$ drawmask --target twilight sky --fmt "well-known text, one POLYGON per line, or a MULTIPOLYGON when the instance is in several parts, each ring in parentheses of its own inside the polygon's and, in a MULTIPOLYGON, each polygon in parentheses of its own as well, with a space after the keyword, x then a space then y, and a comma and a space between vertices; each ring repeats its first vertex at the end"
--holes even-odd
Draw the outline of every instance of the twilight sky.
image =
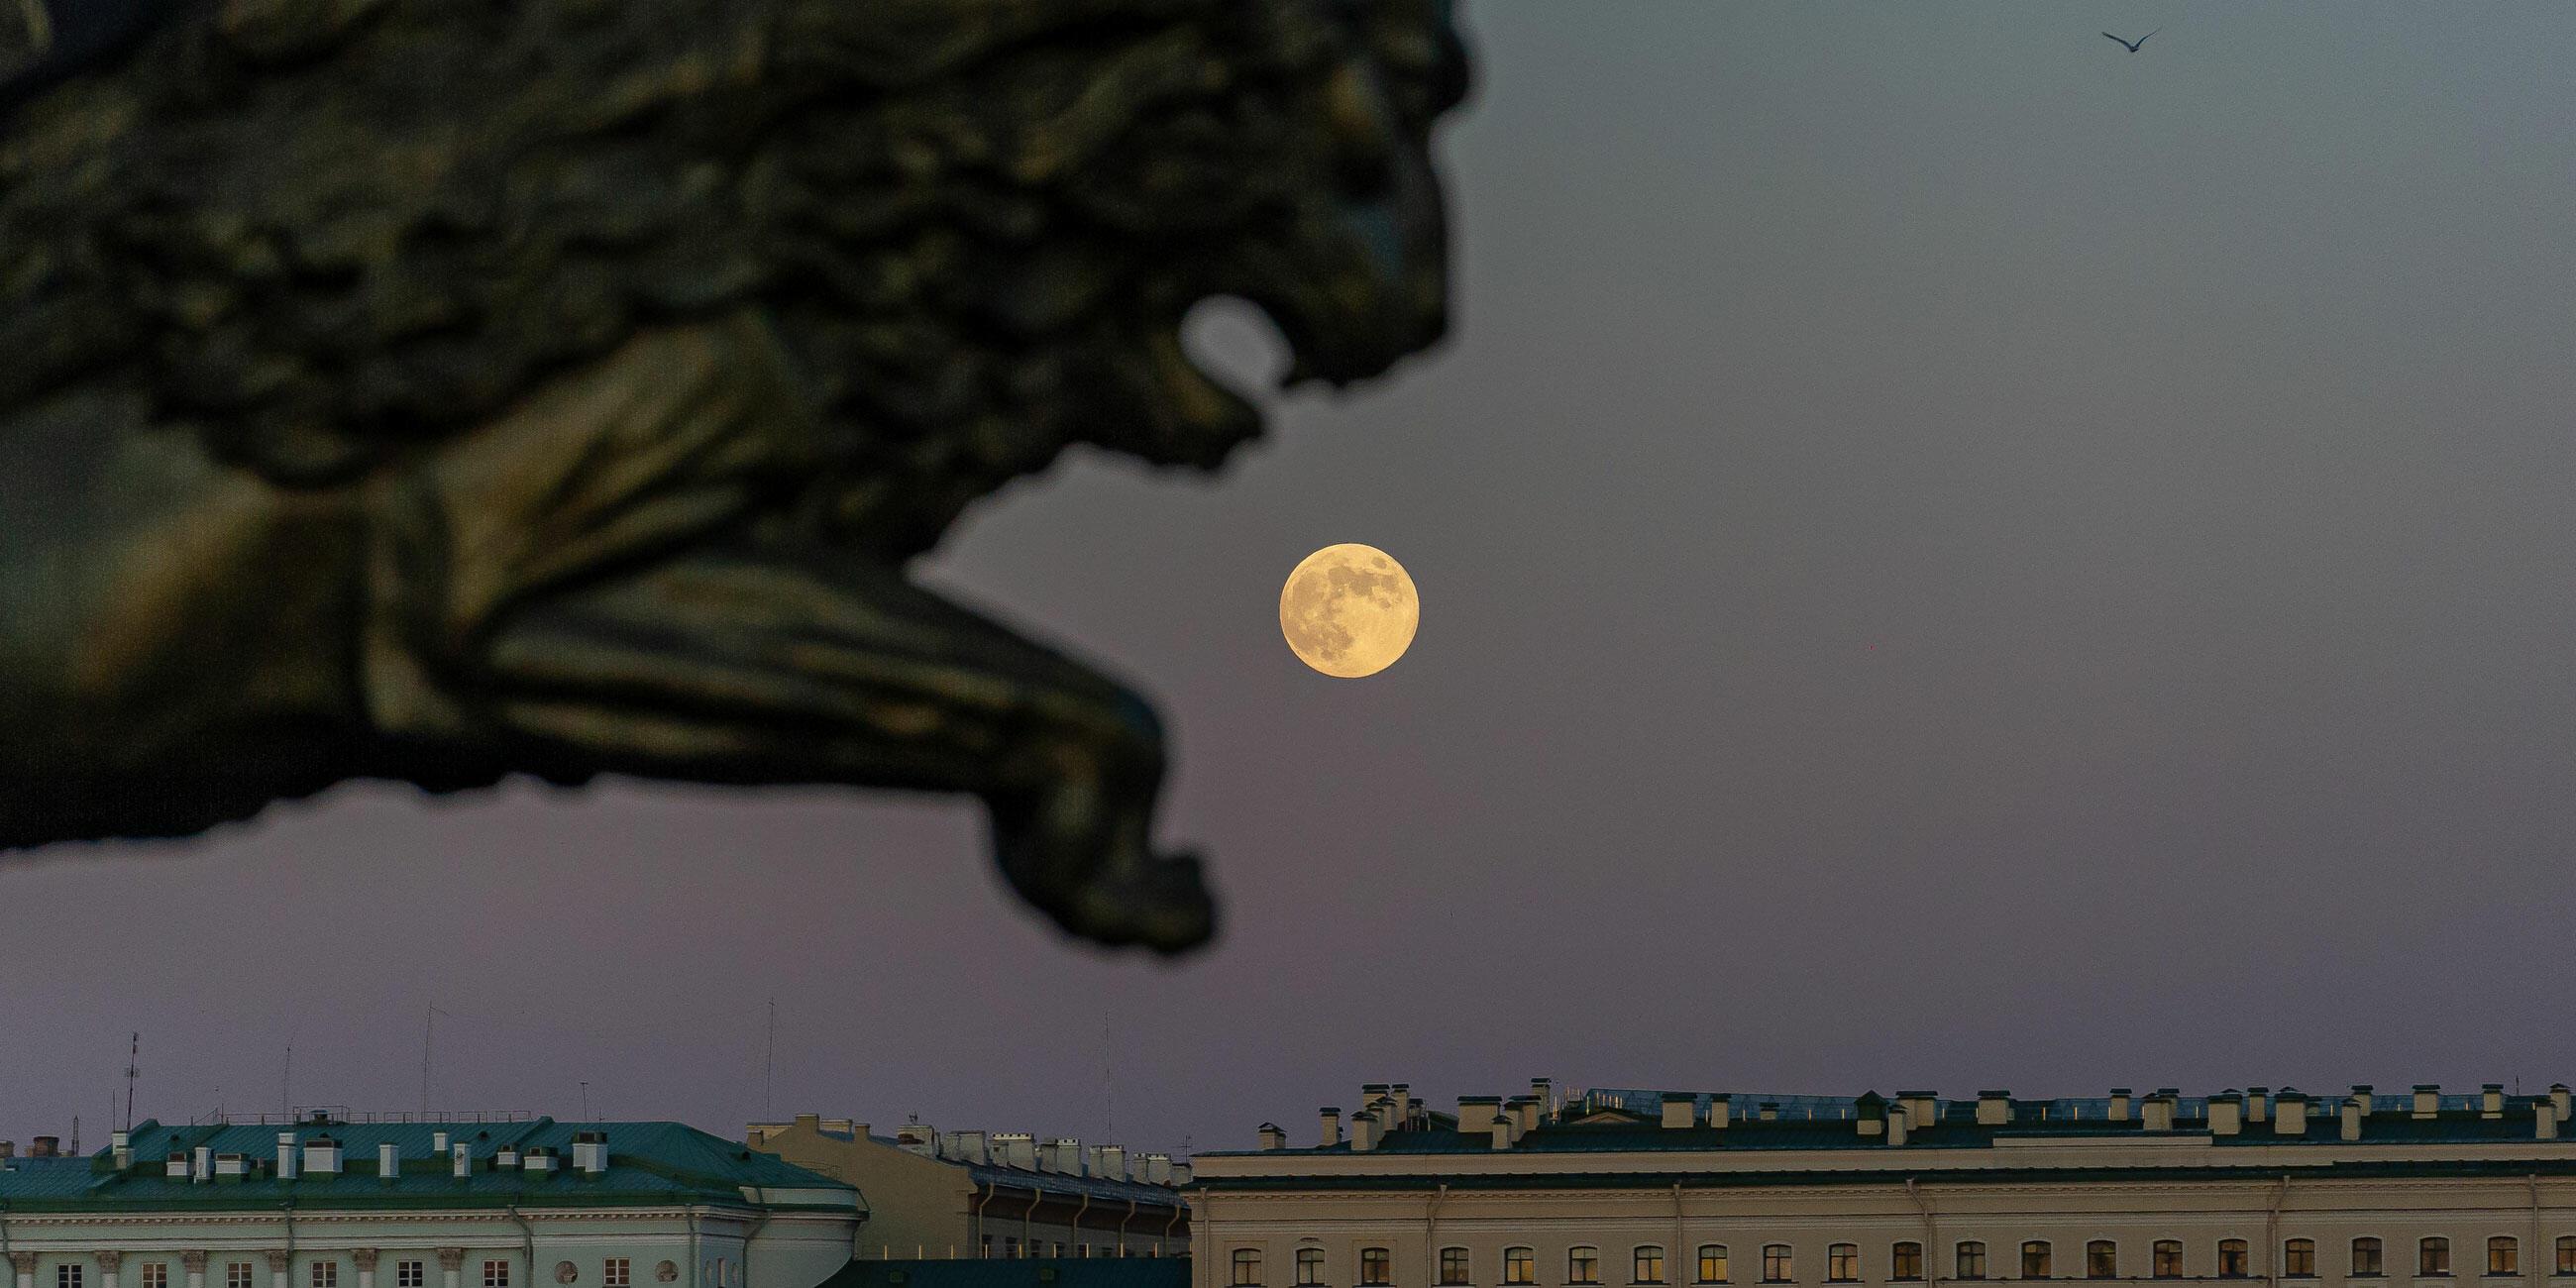
MULTIPOLYGON (((424 1008, 441 1007, 429 1097, 440 1108, 583 1112, 681 1119, 727 1135, 763 1112, 766 1003, 776 999, 774 1109, 1122 1139, 1141 1148, 1242 1148, 1265 1117, 1305 1134, 1362 1080, 1406 1080, 1441 1102, 1549 1075, 1581 1085, 2038 1092, 2576 1079, 2569 922, 2576 843, 2576 107, 2576 6, 2176 3, 1962 6, 1487 1, 1469 10, 1480 96, 1444 139, 1462 246, 1457 339, 1359 397, 1287 399, 1274 438, 1213 483, 1086 457, 975 512, 929 568, 934 580, 1138 679, 1163 703, 1181 756, 1166 832, 1208 851, 1231 918, 1219 949, 1177 967, 1072 947, 1001 891, 964 800, 619 787, 573 796, 524 787, 440 806, 395 789, 351 789, 198 844, 0 870, 0 1138, 106 1133, 130 1029, 145 1034, 139 1113, 173 1119, 297 1103, 419 1109, 424 1008), (1404 662, 1362 682, 1306 672, 1278 637, 1278 584, 1308 550, 1342 540, 1381 545, 1421 584, 1422 633, 1404 662), (2134 57, 2101 38, 2165 27, 2134 57)), ((1220 308, 1195 338, 1241 370, 1265 365, 1257 327, 1220 308)))

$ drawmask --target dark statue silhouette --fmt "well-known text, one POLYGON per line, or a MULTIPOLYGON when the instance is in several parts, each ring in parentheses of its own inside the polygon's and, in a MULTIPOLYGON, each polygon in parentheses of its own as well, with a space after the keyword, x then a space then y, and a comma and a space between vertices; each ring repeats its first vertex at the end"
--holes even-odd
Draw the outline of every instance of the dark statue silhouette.
POLYGON ((51 0, 0 2, 0 846, 191 834, 355 777, 398 779, 444 793, 523 774, 569 784, 607 773, 731 784, 840 784, 974 793, 989 807, 998 861, 1018 892, 1076 936, 1179 952, 1209 938, 1216 912, 1195 859, 1151 847, 1164 743, 1148 704, 1093 670, 908 582, 903 571, 972 502, 1085 442, 1164 464, 1212 469, 1259 430, 1258 413, 1183 358, 1177 326, 1195 301, 1231 293, 1264 307, 1296 353, 1290 379, 1350 383, 1433 343, 1444 328, 1445 238, 1427 136, 1463 92, 1464 60, 1441 0, 51 0))

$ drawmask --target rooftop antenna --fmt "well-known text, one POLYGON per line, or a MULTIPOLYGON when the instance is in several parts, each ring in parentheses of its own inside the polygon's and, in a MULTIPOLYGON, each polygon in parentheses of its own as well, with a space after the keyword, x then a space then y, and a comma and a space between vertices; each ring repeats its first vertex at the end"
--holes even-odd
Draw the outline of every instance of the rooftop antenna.
POLYGON ((292 1041, 285 1046, 284 1063, 281 1082, 281 1121, 292 1123, 291 1094, 292 1041))
POLYGON ((81 1153, 80 1144, 80 1119, 75 1115, 73 1119, 70 1153, 76 1157, 81 1153))
POLYGON ((589 1114, 587 1097, 588 1081, 580 1081, 581 1096, 580 1098, 582 1119, 589 1122, 589 1114))
POLYGON ((123 1122, 124 1128, 130 1131, 133 1123, 133 1109, 135 1085, 139 1075, 139 1030, 130 1036, 129 1062, 125 1070, 126 1088, 123 1122))
POLYGON ((767 1042, 764 1069, 764 1100, 763 1115, 764 1121, 775 1116, 772 1106, 772 1092, 774 1076, 774 1052, 777 1009, 774 996, 768 1000, 767 1042))
POLYGON ((1104 1013, 1103 1027, 1104 1057, 1103 1070, 1104 1088, 1105 1143, 1116 1143, 1114 1075, 1113 1071, 1114 1049, 1110 1017, 1104 1013))

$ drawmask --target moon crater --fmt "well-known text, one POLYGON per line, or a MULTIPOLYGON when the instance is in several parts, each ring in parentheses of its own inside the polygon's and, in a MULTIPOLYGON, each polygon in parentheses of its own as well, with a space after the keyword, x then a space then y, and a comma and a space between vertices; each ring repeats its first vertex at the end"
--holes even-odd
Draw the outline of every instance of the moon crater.
POLYGON ((1315 671, 1340 678, 1359 678, 1382 671, 1406 653, 1419 625, 1419 602, 1415 584, 1400 564, 1384 552, 1365 544, 1345 543, 1319 549, 1296 565, 1283 587, 1280 605, 1281 630, 1291 650, 1315 671))

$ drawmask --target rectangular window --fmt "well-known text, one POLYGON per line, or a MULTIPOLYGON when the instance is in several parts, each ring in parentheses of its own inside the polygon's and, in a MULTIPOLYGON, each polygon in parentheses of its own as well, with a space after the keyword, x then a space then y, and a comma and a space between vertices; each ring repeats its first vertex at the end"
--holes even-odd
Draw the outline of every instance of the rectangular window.
POLYGON ((2352 1240, 2350 1274, 2354 1277, 2378 1277, 2383 1275, 2382 1245, 2380 1240, 2374 1237, 2360 1237, 2352 1240))
POLYGON ((1567 1283, 1572 1284, 1599 1284, 1598 1249, 1586 1246, 1569 1249, 1567 1269, 1567 1283))
POLYGON ((631 1288, 631 1261, 626 1258, 606 1258, 603 1264, 603 1288, 631 1288))
POLYGON ((2096 1240, 2088 1243, 2086 1253, 2086 1273, 2089 1278, 2106 1279, 2118 1277, 2116 1243, 2106 1240, 2096 1240))
POLYGON ((2419 1241, 2419 1276, 2436 1277, 2450 1275, 2450 1259, 2447 1239, 2440 1237, 2425 1237, 2419 1241))
POLYGON ((1250 1288, 1261 1284, 1261 1253, 1255 1249, 1237 1249, 1232 1252, 1230 1284, 1237 1288, 1250 1288))
POLYGON ((1389 1249, 1382 1247, 1371 1247, 1362 1249, 1360 1261, 1360 1284, 1365 1288, 1384 1288, 1392 1284, 1391 1257, 1389 1249))
POLYGON ((338 1288, 339 1279, 337 1262, 333 1260, 317 1260, 309 1266, 308 1272, 311 1288, 338 1288))
POLYGON ((1440 1283, 1444 1285, 1465 1285, 1471 1283, 1469 1253, 1465 1247, 1447 1247, 1440 1250, 1439 1261, 1440 1283))
POLYGON ((509 1262, 505 1260, 488 1260, 483 1263, 482 1288, 510 1288, 511 1279, 509 1262))
POLYGON ((2020 1277, 2027 1279, 2046 1279, 2052 1275, 2052 1247, 2047 1241, 2026 1241, 2021 1248, 2021 1264, 2020 1277))
POLYGON ((1697 1282, 1704 1284, 1724 1283, 1729 1280, 1728 1250, 1725 1245, 1710 1244, 1700 1246, 1698 1250, 1698 1269, 1697 1282))
POLYGON ((225 1277, 226 1288, 255 1288, 252 1263, 244 1262, 230 1262, 226 1264, 225 1277))
POLYGON ((2495 1236, 2488 1239, 2488 1259, 2487 1274, 2493 1276, 2518 1275, 2518 1240, 2509 1236, 2495 1236))
POLYGON ((168 1264, 163 1262, 151 1262, 144 1265, 141 1271, 141 1288, 168 1288, 168 1264))
POLYGON ((1763 1278, 1766 1283, 1787 1283, 1794 1278, 1793 1260, 1790 1245, 1773 1244, 1763 1247, 1763 1278))
POLYGON ((1507 1285, 1535 1285, 1535 1268, 1534 1249, 1524 1246, 1506 1247, 1503 1256, 1503 1282, 1507 1285))
POLYGON ((2152 1245, 2152 1274, 2158 1278, 2181 1278, 2184 1274, 2184 1255, 2183 1244, 2178 1240, 2159 1240, 2152 1245))
POLYGON ((2316 1277, 2314 1240, 2294 1239, 2285 1243, 2283 1257, 2283 1272, 2287 1277, 2306 1278, 2316 1277))
POLYGON ((2576 1235, 2562 1235, 2555 1240, 2555 1274, 2560 1275, 2576 1276, 2576 1235))
POLYGON ((1857 1282, 1860 1276, 1857 1246, 1849 1243, 1837 1243, 1828 1246, 1828 1281, 1844 1283, 1857 1282))
POLYGON ((2220 1241, 2218 1252, 2218 1275, 2222 1278, 2243 1278, 2249 1275, 2249 1255, 2246 1240, 2229 1239, 2220 1241))
POLYGON ((1982 1242, 1966 1241, 1956 1245, 1955 1278, 1966 1280, 1980 1280, 1985 1278, 1987 1272, 1986 1249, 1982 1242))
POLYGON ((1316 1288, 1323 1283, 1323 1249, 1309 1247, 1298 1249, 1295 1254, 1295 1281, 1299 1288, 1316 1288))
POLYGON ((1924 1277, 1923 1250, 1921 1243, 1907 1241, 1894 1244, 1891 1253, 1891 1280, 1903 1282, 1921 1281, 1924 1277))
POLYGON ((85 1268, 79 1265, 65 1264, 57 1266, 56 1284, 58 1288, 83 1288, 85 1268))
POLYGON ((1664 1252, 1659 1245, 1641 1245, 1634 1249, 1632 1255, 1632 1282, 1640 1284, 1660 1284, 1664 1282, 1664 1252))

